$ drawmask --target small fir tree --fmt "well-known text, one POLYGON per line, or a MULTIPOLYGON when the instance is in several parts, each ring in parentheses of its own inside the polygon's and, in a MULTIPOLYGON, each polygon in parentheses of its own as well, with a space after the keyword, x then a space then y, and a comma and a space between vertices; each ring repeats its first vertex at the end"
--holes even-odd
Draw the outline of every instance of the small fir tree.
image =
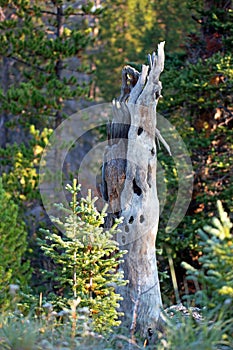
MULTIPOLYGON (((12 199, 11 200, 4 190, 2 184, 2 180, 0 177, 0 253, 0 309, 3 310, 9 308, 10 304, 9 291, 10 293, 10 285, 19 287, 22 291, 27 287, 30 277, 29 262, 24 259, 27 246, 27 233, 25 225, 23 221, 19 219, 19 210, 17 204, 16 205, 12 199)), ((16 305, 12 306, 16 308, 16 305)))
POLYGON ((156 348, 157 350, 195 349, 199 348, 203 350, 216 349, 233 349, 233 344, 232 329, 233 315, 231 306, 233 301, 233 277, 232 266, 233 262, 232 223, 223 208, 221 201, 217 202, 219 218, 213 217, 211 225, 206 225, 198 231, 200 241, 199 244, 202 254, 199 260, 202 264, 201 268, 196 269, 183 261, 182 265, 187 271, 187 280, 194 280, 196 285, 200 282, 201 288, 194 295, 186 295, 184 298, 197 304, 201 309, 191 307, 188 311, 185 307, 185 313, 181 313, 179 307, 170 309, 171 314, 167 308, 165 315, 166 325, 165 331, 159 335, 159 341, 156 348))
POLYGON ((188 278, 197 280, 201 284, 202 289, 198 291, 195 296, 196 301, 199 305, 206 306, 208 310, 213 310, 214 314, 222 313, 222 318, 226 320, 232 319, 233 315, 232 308, 228 306, 233 303, 233 272, 232 268, 233 262, 233 246, 232 223, 223 208, 222 204, 219 200, 217 203, 220 220, 215 217, 212 220, 212 225, 204 225, 203 230, 199 228, 198 233, 200 237, 200 244, 203 254, 199 259, 200 263, 202 263, 202 268, 198 270, 185 263, 182 264, 188 271, 188 278))
POLYGON ((117 311, 120 295, 115 292, 115 287, 126 283, 123 279, 122 272, 116 270, 125 251, 119 251, 118 243, 113 239, 113 235, 117 233, 118 220, 109 231, 105 231, 103 227, 104 219, 106 215, 105 208, 100 214, 96 209, 95 204, 96 198, 92 198, 90 190, 86 199, 82 198, 78 204, 77 199, 77 195, 80 189, 75 179, 72 186, 68 185, 65 187, 72 195, 72 200, 70 203, 70 210, 65 209, 63 205, 58 205, 60 210, 68 212, 64 223, 59 219, 55 219, 56 223, 60 225, 62 229, 63 235, 51 232, 48 230, 40 230, 46 235, 44 240, 39 239, 39 243, 46 256, 50 257, 56 267, 53 271, 48 271, 47 276, 50 276, 55 284, 55 288, 59 290, 60 295, 56 294, 56 300, 60 306, 65 307, 78 299, 80 300, 79 307, 88 307, 93 323, 95 330, 99 332, 108 331, 112 327, 120 324, 118 318, 119 314, 117 311))

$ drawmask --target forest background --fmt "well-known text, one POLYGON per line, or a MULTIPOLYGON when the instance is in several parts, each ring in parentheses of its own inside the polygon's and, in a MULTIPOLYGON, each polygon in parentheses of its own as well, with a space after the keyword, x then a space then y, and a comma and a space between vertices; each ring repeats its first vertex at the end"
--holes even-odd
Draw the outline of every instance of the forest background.
MULTIPOLYGON (((157 249, 160 253, 158 264, 163 301, 167 306, 180 301, 184 295, 195 293, 197 287, 193 281, 188 279, 185 268, 180 265, 183 261, 199 269, 203 252, 198 242, 200 238, 198 231, 212 217, 217 215, 216 203, 219 199, 232 219, 233 188, 232 184, 233 162, 232 128, 233 124, 232 91, 233 70, 232 65, 232 1, 199 0, 195 1, 124 1, 98 0, 94 2, 80 1, 36 1, 14 0, 0 2, 0 55, 1 59, 0 122, 0 173, 1 177, 0 230, 0 277, 1 285, 0 305, 3 311, 9 308, 9 285, 17 285, 35 295, 48 294, 53 287, 50 282, 41 282, 41 268, 50 271, 53 267, 51 261, 43 255, 38 246, 37 239, 43 239, 43 234, 38 228, 51 226, 42 205, 38 188, 38 171, 40 158, 52 132, 62 121, 80 109, 102 102, 109 102, 119 95, 121 82, 121 68, 128 63, 139 69, 141 64, 146 62, 147 54, 154 51, 160 41, 166 40, 165 70, 161 76, 163 87, 163 98, 159 101, 158 111, 176 127, 190 154, 194 173, 194 185, 192 199, 185 217, 178 227, 169 234, 165 228, 175 202, 179 180, 173 159, 160 150, 157 156, 165 174, 164 180, 168 191, 159 227, 157 249), (178 288, 174 290, 174 280, 170 276, 175 273, 178 288)), ((80 146, 70 159, 64 174, 64 184, 71 183, 73 178, 78 176, 78 171, 82 158, 94 144, 105 137, 105 131, 101 129, 85 134, 80 146)))

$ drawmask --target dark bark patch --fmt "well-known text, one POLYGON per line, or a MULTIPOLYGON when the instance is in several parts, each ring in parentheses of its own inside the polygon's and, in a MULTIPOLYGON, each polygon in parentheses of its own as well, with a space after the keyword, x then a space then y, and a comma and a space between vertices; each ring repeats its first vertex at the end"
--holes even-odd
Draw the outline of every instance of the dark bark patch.
POLYGON ((145 220, 143 215, 140 215, 140 223, 143 223, 144 221, 145 220))
POLYGON ((150 189, 152 185, 152 183, 151 185, 152 177, 152 170, 151 165, 148 165, 147 180, 147 182, 150 189))
POLYGON ((133 180, 133 189, 134 193, 138 195, 139 197, 142 193, 142 190, 141 189, 137 184, 135 178, 133 180))
POLYGON ((135 217, 131 216, 128 222, 130 223, 128 224, 132 224, 134 220, 134 218, 135 217))
POLYGON ((118 123, 108 123, 107 126, 107 133, 108 137, 109 145, 117 144, 121 139, 128 139, 128 134, 130 126, 130 124, 118 123))
POLYGON ((142 134, 143 130, 143 128, 141 127, 139 127, 137 132, 138 136, 142 134))

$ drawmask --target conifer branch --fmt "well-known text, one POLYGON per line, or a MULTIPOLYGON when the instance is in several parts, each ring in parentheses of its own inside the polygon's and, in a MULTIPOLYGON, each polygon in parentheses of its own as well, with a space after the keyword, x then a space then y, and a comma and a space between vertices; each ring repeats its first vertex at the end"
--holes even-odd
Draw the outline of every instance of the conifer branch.
MULTIPOLYGON (((45 14, 51 15, 53 16, 57 16, 57 14, 58 13, 47 10, 40 10, 40 13, 45 14)), ((88 14, 81 12, 77 12, 73 11, 75 12, 69 12, 69 17, 70 15, 75 16, 85 16, 88 14)), ((66 13, 62 13, 64 14, 62 14, 60 15, 64 17, 68 15, 66 13)), ((34 9, 33 8, 29 8, 30 11, 34 11, 34 9)))
POLYGON ((16 57, 15 56, 11 56, 10 58, 29 67, 35 68, 36 69, 45 73, 47 73, 45 69, 38 66, 32 64, 16 57))

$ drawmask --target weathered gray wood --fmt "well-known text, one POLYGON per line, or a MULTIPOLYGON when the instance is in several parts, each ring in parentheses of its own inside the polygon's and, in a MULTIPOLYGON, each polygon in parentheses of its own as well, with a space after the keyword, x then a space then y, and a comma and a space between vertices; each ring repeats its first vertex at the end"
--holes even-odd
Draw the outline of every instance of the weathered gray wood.
POLYGON ((157 195, 156 172, 157 155, 155 140, 157 136, 165 145, 170 153, 169 147, 156 128, 156 108, 161 92, 162 86, 159 78, 164 66, 164 41, 158 45, 158 53, 149 56, 149 66, 143 65, 141 74, 129 65, 122 70, 122 85, 120 98, 113 103, 113 119, 108 128, 108 137, 109 141, 105 151, 102 184, 103 197, 108 201, 110 211, 106 225, 110 226, 114 217, 122 216, 124 220, 121 226, 117 239, 121 248, 128 251, 120 268, 124 270, 125 278, 130 281, 127 286, 121 287, 120 292, 124 299, 120 305, 125 314, 124 322, 129 326, 133 324, 142 335, 147 336, 149 328, 155 328, 162 305, 156 260, 155 246, 159 217, 159 204, 157 195), (137 309, 137 315, 134 314, 137 309))

